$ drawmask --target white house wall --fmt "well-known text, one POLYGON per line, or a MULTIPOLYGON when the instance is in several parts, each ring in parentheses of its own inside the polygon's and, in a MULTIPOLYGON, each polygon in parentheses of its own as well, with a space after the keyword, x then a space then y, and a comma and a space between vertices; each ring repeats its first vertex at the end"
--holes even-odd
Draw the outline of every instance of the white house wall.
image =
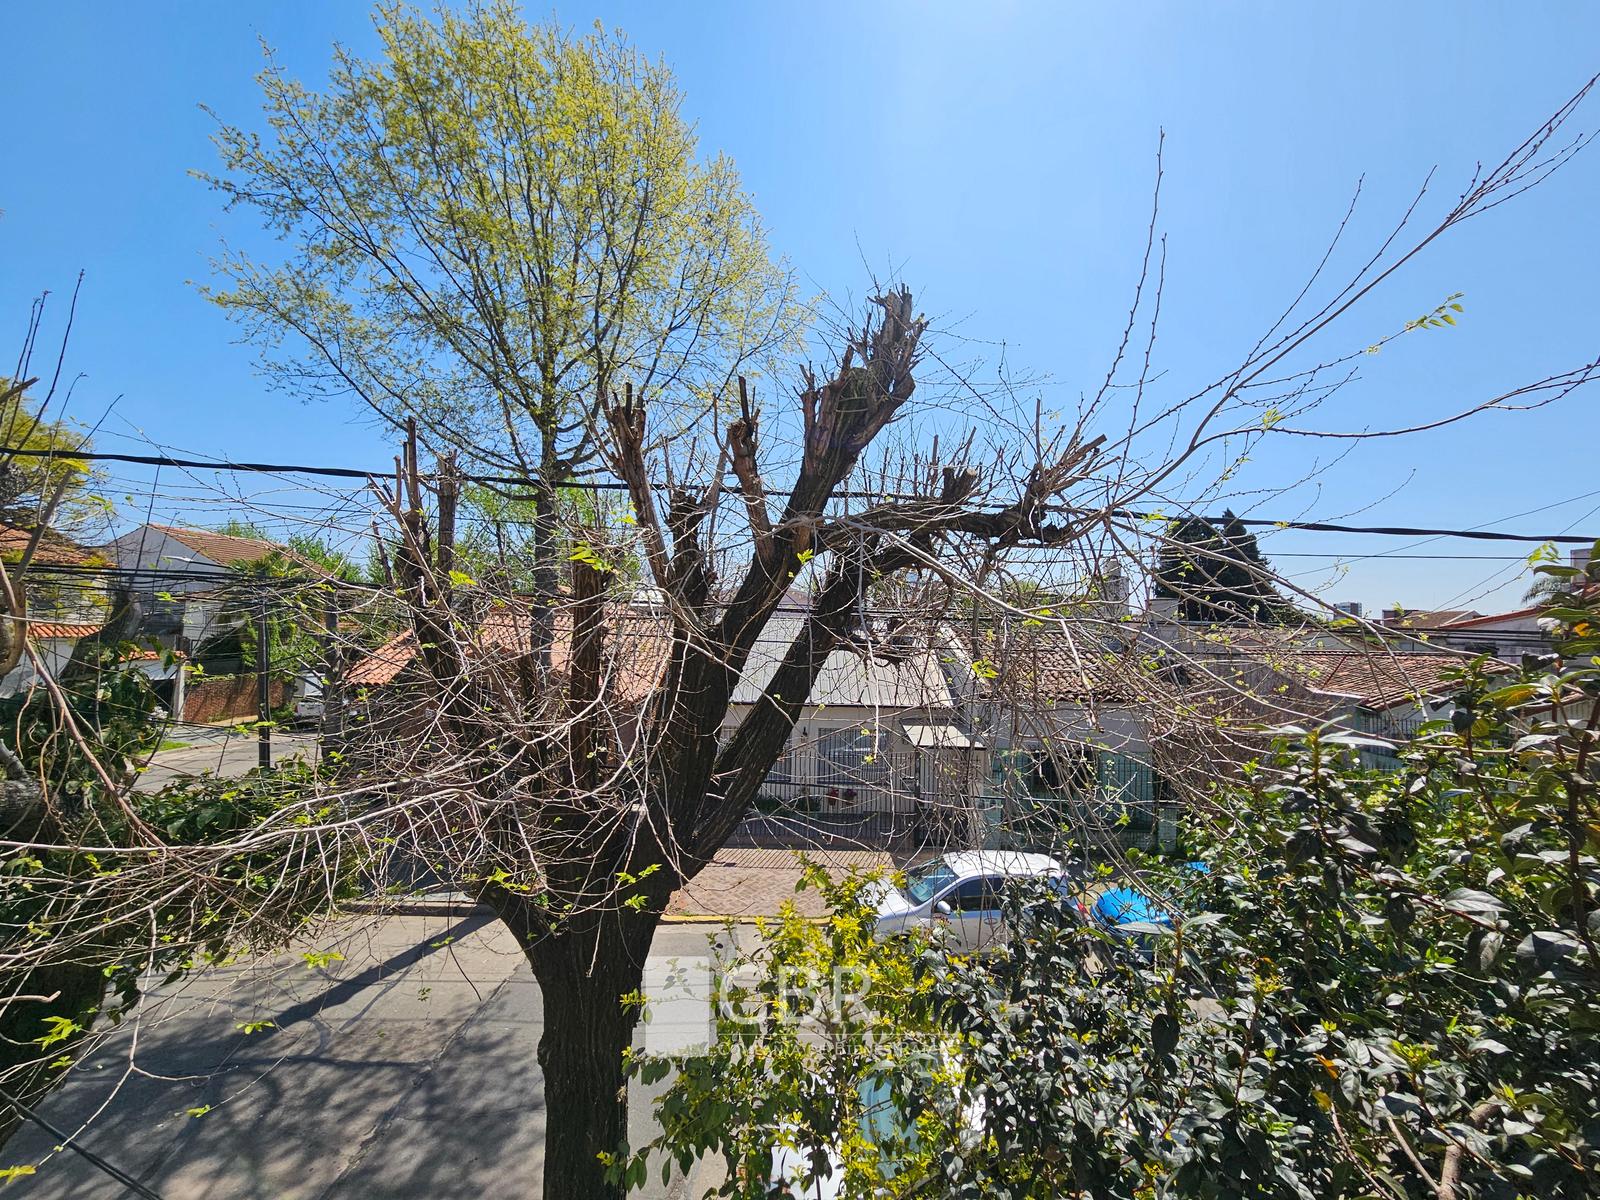
MULTIPOLYGON (((64 639, 40 639, 33 643, 45 669, 53 679, 58 677, 70 660, 78 638, 64 639)), ((27 689, 40 679, 33 659, 25 653, 18 665, 0 681, 0 696, 9 697, 27 689)))

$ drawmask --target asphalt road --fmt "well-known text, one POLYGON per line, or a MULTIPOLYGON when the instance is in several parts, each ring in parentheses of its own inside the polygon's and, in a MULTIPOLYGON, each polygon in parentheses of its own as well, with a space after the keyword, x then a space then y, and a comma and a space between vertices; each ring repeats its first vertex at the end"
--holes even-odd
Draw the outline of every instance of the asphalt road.
MULTIPOLYGON (((259 744, 255 731, 223 726, 175 726, 168 736, 188 744, 182 748, 155 752, 136 785, 140 791, 156 790, 178 776, 208 774, 237 777, 259 765, 259 744)), ((318 752, 315 735, 274 729, 271 740, 271 758, 276 765, 295 757, 312 757, 318 752)))
MULTIPOLYGON (((83 1143, 167 1200, 455 1200, 538 1197, 542 1188, 543 1096, 535 1054, 543 1020, 540 993, 512 940, 492 918, 475 913, 355 919, 331 928, 304 948, 346 956, 318 966, 294 955, 269 967, 221 969, 196 975, 179 989, 153 997, 50 1097, 40 1114, 62 1130, 81 1132, 83 1143), (247 1033, 240 1027, 265 1020, 273 1024, 247 1033)), ((72 1153, 52 1152, 55 1137, 29 1125, 4 1150, 5 1165, 37 1163, 37 1173, 11 1182, 6 1194, 45 1200, 124 1200, 128 1189, 72 1153)), ((659 931, 649 964, 657 980, 715 953, 710 940, 727 938, 716 926, 670 924, 659 931)), ((657 1199, 696 1196, 721 1180, 708 1163, 697 1178, 662 1184, 657 1170, 643 1195, 657 1199)), ((636 1087, 630 1103, 630 1142, 640 1144, 651 1136, 650 1095, 636 1087)), ((674 1037, 672 1004, 665 1001, 666 1016, 641 1028, 639 1041, 674 1037)), ((693 1029, 691 1005, 679 1030, 693 1029)), ((734 935, 741 942, 755 931, 741 926, 734 935)))

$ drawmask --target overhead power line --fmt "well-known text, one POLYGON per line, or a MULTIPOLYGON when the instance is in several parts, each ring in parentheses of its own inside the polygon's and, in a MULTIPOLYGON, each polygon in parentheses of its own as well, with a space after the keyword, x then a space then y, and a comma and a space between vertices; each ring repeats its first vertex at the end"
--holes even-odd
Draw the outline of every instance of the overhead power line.
MULTIPOLYGON (((110 461, 162 467, 267 474, 293 474, 364 480, 388 477, 389 472, 364 470, 357 468, 239 462, 221 462, 156 455, 132 455, 103 452, 82 452, 63 454, 59 450, 0 446, 0 455, 42 458, 70 458, 82 461, 110 461)), ((1246 527, 1380 536, 1445 537, 1490 541, 1590 546, 1595 538, 1567 534, 1518 534, 1494 531, 1402 526, 1354 526, 1335 523, 1261 518, 1233 518, 1246 527)), ((524 488, 531 482, 527 477, 461 475, 462 482, 524 488)), ((836 497, 885 501, 902 499, 927 501, 927 497, 865 491, 836 493, 836 497)), ((620 481, 587 481, 562 484, 563 488, 592 491, 626 491, 628 485, 620 481)), ((1167 520, 1164 514, 1114 510, 1113 517, 1139 521, 1167 520)), ((724 491, 735 495, 739 488, 725 485, 724 491)))

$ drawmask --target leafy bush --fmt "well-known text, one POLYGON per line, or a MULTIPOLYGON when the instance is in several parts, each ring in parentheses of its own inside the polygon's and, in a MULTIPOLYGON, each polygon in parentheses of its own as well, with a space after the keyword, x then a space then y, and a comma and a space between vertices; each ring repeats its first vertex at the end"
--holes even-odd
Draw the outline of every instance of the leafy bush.
POLYGON ((827 1147, 842 1155, 844 1196, 1157 1197, 1566 1197, 1600 1193, 1600 803, 1600 587, 1565 568, 1548 568, 1563 582, 1550 613, 1559 656, 1526 660, 1512 678, 1464 669, 1452 719, 1423 727, 1391 773, 1364 772, 1340 737, 1310 733, 1219 789, 1191 826, 1191 852, 1211 867, 1204 874, 1153 861, 1142 864, 1138 883, 1180 914, 1150 954, 1133 951, 1040 893, 1009 898, 1013 938, 982 961, 867 937, 871 891, 859 882, 828 886, 834 916, 812 928, 790 913, 742 969, 760 980, 745 993, 774 1000, 798 972, 846 971, 871 983, 846 1009, 830 1000, 798 1022, 770 1002, 763 1021, 725 1024, 707 1055, 633 1062, 649 1078, 679 1072, 659 1104, 663 1132, 631 1162, 635 1183, 651 1150, 684 1164, 708 1151, 730 1165, 722 1195, 763 1196, 776 1143, 812 1148, 815 1171, 831 1170, 827 1147), (879 1153, 851 1109, 867 1080, 879 1080, 914 1138, 879 1153))

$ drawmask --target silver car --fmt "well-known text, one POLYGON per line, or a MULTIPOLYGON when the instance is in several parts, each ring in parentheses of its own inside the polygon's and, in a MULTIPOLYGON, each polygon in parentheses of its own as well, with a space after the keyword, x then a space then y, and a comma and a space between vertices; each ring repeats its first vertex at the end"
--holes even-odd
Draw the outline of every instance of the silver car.
POLYGON ((878 896, 874 935, 885 940, 920 928, 944 939, 948 948, 957 953, 980 953, 1004 939, 1008 931, 1003 926, 1002 899, 1007 881, 1026 878, 1060 878, 1063 874, 1062 864, 1047 855, 1005 851, 978 850, 944 854, 906 873, 904 887, 883 886, 878 896))

